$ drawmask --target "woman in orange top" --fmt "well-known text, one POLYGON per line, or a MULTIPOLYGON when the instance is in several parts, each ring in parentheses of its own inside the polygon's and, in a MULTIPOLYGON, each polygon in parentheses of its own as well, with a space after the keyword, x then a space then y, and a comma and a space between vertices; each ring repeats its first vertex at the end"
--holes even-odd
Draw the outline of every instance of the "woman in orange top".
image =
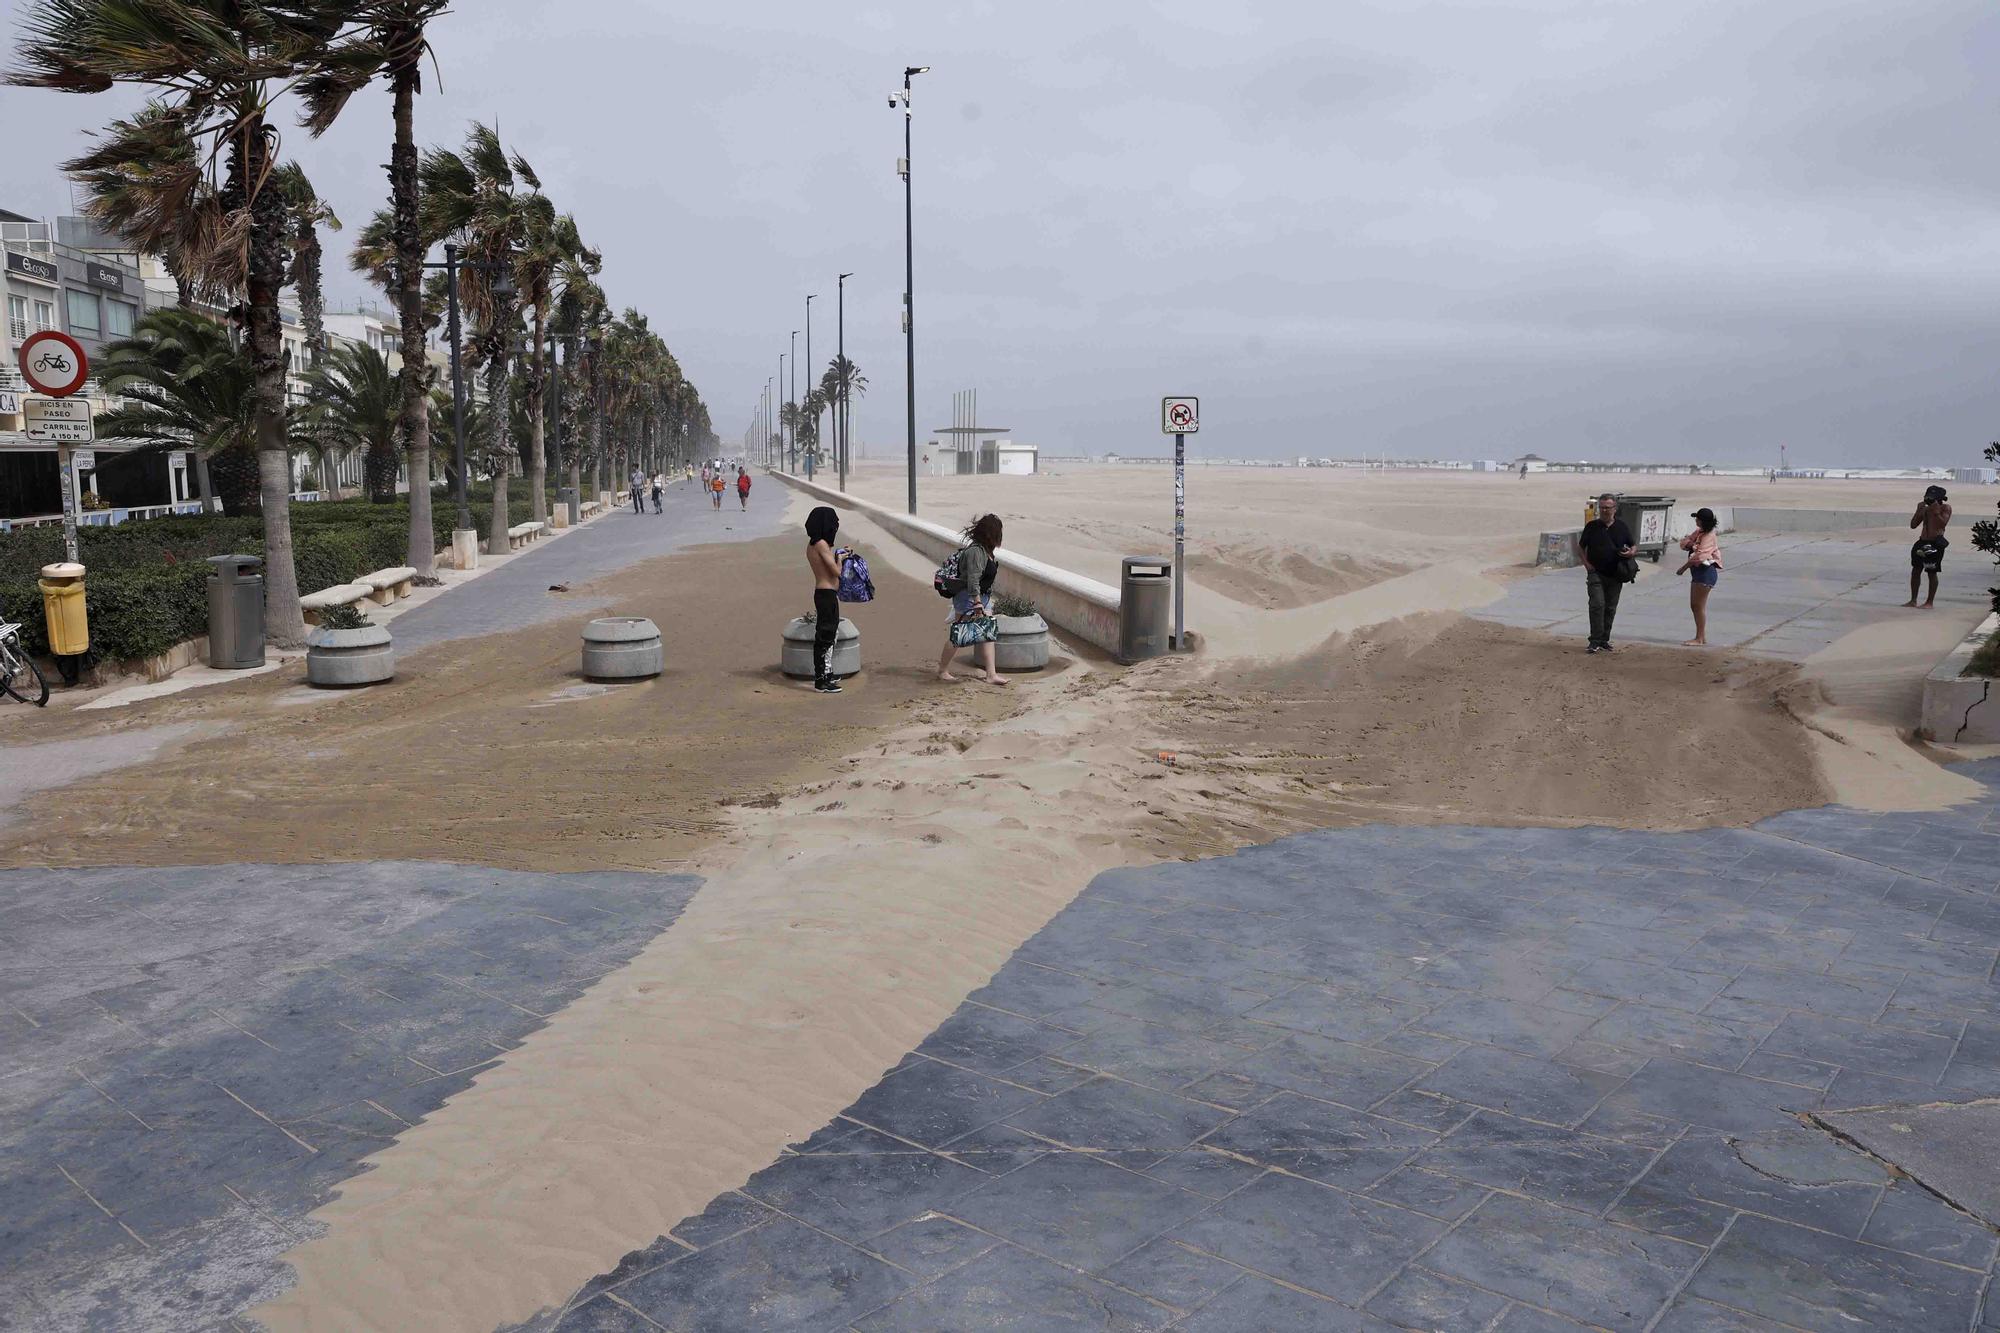
POLYGON ((710 483, 712 498, 712 507, 716 510, 720 511, 725 487, 725 482, 721 472, 718 468, 710 483))
POLYGON ((1695 627, 1695 636, 1682 646, 1706 646, 1706 606, 1710 593, 1717 584, 1722 566, 1722 555, 1715 533, 1718 520, 1711 509, 1704 507, 1693 512, 1696 529, 1681 540, 1680 546, 1689 556, 1675 574, 1687 573, 1691 576, 1690 605, 1695 627))

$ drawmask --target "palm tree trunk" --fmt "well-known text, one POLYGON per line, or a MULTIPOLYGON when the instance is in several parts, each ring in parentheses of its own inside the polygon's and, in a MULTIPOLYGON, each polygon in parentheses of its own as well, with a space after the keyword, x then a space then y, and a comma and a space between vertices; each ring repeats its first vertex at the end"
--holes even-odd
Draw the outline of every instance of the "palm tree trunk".
POLYGON ((267 640, 283 650, 303 647, 305 635, 291 531, 289 506, 292 483, 291 457, 286 427, 285 364, 278 300, 285 276, 288 232, 284 203, 269 176, 269 143, 261 108, 254 102, 234 140, 231 163, 238 175, 239 199, 255 191, 250 201, 250 228, 246 279, 248 343, 254 375, 254 422, 265 545, 265 603, 267 640))
POLYGON ((546 387, 546 375, 543 310, 539 304, 534 309, 534 349, 526 396, 531 438, 529 480, 531 494, 530 520, 540 524, 548 519, 546 495, 547 467, 546 436, 543 403, 546 387))
POLYGON ((436 534, 433 525, 428 402, 429 367, 426 358, 422 295, 424 249, 418 219, 418 153, 414 144, 413 102, 420 70, 422 43, 413 34, 398 32, 399 48, 407 51, 393 70, 394 140, 388 172, 391 186, 402 365, 400 373, 401 407, 399 432, 407 450, 410 525, 407 562, 423 579, 436 577, 436 534))
MULTIPOLYGON (((506 353, 503 339, 495 337, 488 354, 486 369, 488 412, 490 438, 486 443, 492 478, 492 506, 486 553, 497 556, 507 553, 510 547, 507 531, 510 525, 508 482, 514 453, 510 440, 509 386, 506 371, 506 353)), ((514 327, 511 316, 497 322, 502 329, 514 327)))

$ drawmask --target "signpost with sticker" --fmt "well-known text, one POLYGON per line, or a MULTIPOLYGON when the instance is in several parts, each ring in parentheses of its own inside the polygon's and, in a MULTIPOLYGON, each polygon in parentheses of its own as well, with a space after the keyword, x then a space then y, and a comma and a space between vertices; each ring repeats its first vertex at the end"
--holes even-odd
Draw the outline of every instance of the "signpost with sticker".
POLYGON ((1174 479, 1175 508, 1174 527, 1174 621, 1173 646, 1178 651, 1186 651, 1184 615, 1185 509, 1185 439, 1199 430, 1199 402, 1197 397, 1167 397, 1162 399, 1162 430, 1175 438, 1174 479))
POLYGON ((77 562, 76 499, 69 444, 90 442, 94 438, 89 401, 65 402, 85 386, 89 367, 84 349, 75 339, 56 330, 42 330, 25 339, 18 348, 18 366, 30 389, 47 397, 24 401, 28 436, 57 444, 63 507, 63 535, 68 562, 77 562))

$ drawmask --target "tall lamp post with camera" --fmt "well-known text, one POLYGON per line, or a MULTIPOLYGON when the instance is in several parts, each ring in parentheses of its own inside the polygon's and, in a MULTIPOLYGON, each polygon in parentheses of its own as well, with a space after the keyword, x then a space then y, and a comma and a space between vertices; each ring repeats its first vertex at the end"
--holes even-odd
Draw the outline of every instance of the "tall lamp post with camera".
POLYGON ((903 304, 903 324, 906 342, 906 360, 908 512, 914 516, 917 508, 917 465, 914 367, 913 246, 911 182, 911 82, 914 75, 929 72, 927 67, 905 67, 902 90, 889 94, 889 104, 892 110, 900 105, 905 115, 905 151, 897 166, 905 187, 906 256, 906 282, 903 304))

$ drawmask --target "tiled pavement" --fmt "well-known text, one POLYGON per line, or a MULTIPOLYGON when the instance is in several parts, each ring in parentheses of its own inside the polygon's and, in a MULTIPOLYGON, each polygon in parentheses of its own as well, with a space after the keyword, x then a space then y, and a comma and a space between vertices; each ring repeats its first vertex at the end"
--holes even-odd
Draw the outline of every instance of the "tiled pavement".
POLYGON ((449 865, 384 862, 344 865, 0 871, 0 1328, 152 1330, 214 1328, 285 1282, 277 1256, 304 1237, 307 1216, 370 1154, 467 1085, 481 1069, 670 924, 697 886, 692 877, 633 874, 544 875, 449 865))
MULTIPOLYGON (((1788 814, 1751 829, 1662 834, 1596 829, 1372 828, 1302 835, 1222 859, 1103 874, 913 1053, 839 1118, 536 1323, 568 1330, 1172 1330, 1605 1329, 1705 1333, 1793 1329, 1991 1330, 2000 1327, 2000 1300, 1988 1301, 1997 1233, 1806 1120, 1813 1109, 2000 1095, 2000 794, 1948 813, 1875 817, 1836 808, 1788 814)), ((2000 762, 1972 770, 2000 786, 2000 762)))
MULTIPOLYGON (((1917 614, 1900 607, 1908 596, 1908 533, 1723 534, 1724 571, 1708 605, 1710 643, 1766 657, 1800 661, 1853 630, 1890 617, 1917 614)), ((1583 569, 1550 569, 1513 583, 1500 600, 1471 614, 1482 619, 1587 639, 1588 623, 1583 569)), ((1679 644, 1692 634, 1687 578, 1673 576, 1681 555, 1670 549, 1660 566, 1642 560, 1640 579, 1623 592, 1613 640, 1679 644)), ((1956 541, 1948 555, 1938 597, 1940 613, 1960 617, 1969 629, 1987 609, 1991 566, 1970 548, 1969 538, 1956 541)))
POLYGON ((733 493, 719 513, 682 481, 666 488, 661 514, 633 514, 628 506, 593 520, 557 539, 533 545, 517 558, 450 593, 398 617, 394 627, 397 650, 403 654, 434 643, 490 634, 606 606, 580 595, 558 599, 546 595, 552 582, 579 586, 639 562, 700 544, 758 539, 779 533, 790 493, 781 483, 761 477, 746 512, 739 510, 733 493))

